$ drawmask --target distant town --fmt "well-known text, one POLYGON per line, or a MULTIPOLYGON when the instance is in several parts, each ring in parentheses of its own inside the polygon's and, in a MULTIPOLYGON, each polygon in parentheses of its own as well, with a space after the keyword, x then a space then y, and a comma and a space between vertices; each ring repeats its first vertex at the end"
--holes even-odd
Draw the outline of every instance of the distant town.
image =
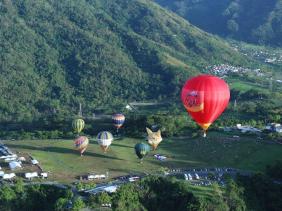
POLYGON ((279 48, 278 50, 274 49, 258 49, 250 47, 246 47, 246 46, 231 42, 231 45, 235 51, 238 51, 242 53, 246 56, 250 57, 262 62, 269 64, 282 65, 282 52, 279 48))
POLYGON ((226 64, 220 64, 218 65, 208 66, 205 68, 209 71, 208 72, 214 75, 220 76, 221 77, 225 77, 229 75, 230 74, 236 74, 240 75, 251 74, 255 74, 256 76, 263 77, 265 76, 265 73, 260 69, 251 69, 242 67, 238 67, 226 64))

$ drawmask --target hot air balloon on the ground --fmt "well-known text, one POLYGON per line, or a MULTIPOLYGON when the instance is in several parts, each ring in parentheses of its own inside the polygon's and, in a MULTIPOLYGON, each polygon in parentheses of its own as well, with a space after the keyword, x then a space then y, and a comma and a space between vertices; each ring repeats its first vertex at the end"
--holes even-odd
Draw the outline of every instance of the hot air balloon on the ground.
POLYGON ((147 144, 143 143, 139 143, 135 145, 135 152, 138 157, 141 161, 141 163, 143 159, 150 151, 150 146, 147 144))
POLYGON ((185 108, 192 118, 203 128, 204 132, 204 137, 206 136, 206 132, 210 125, 218 118, 228 105, 230 97, 230 91, 228 86, 225 81, 217 77, 210 75, 201 75, 188 79, 182 89, 181 98, 185 108))
POLYGON ((159 145, 162 140, 160 128, 157 132, 154 132, 148 128, 146 126, 146 130, 148 135, 148 143, 152 146, 153 150, 156 150, 157 146, 159 145))
POLYGON ((85 125, 85 124, 84 120, 79 118, 80 119, 77 119, 73 120, 72 125, 74 132, 76 132, 78 134, 82 131, 85 125))
POLYGON ((106 131, 104 131, 100 132, 97 136, 97 141, 104 153, 107 151, 113 140, 113 136, 110 132, 106 131))
POLYGON ((87 148, 87 147, 89 143, 89 141, 87 137, 85 136, 82 136, 78 137, 75 141, 75 148, 80 152, 81 156, 82 156, 82 155, 87 148))
POLYGON ((118 133, 118 129, 121 128, 125 121, 125 116, 123 114, 119 113, 118 114, 114 114, 112 117, 113 122, 115 127, 117 128, 117 131, 118 133))

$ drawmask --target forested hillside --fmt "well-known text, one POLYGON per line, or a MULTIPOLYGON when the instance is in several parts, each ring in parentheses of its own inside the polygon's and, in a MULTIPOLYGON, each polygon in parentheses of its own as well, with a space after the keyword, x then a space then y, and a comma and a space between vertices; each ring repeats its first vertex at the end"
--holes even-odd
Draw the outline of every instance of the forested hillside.
POLYGON ((282 0, 201 0, 155 0, 155 1, 168 8, 190 21, 191 23, 208 32, 249 42, 260 44, 265 44, 275 46, 282 46, 282 0))
POLYGON ((147 0, 54 0, 0 0, 0 119, 8 121, 30 121, 42 115, 47 115, 56 113, 65 114, 76 113, 79 101, 81 102, 85 112, 91 112, 98 107, 109 106, 132 100, 159 99, 178 96, 180 87, 188 76, 196 74, 207 65, 222 62, 226 62, 237 65, 249 63, 245 58, 235 52, 221 40, 210 35, 193 26, 181 18, 167 11, 151 1, 147 0))

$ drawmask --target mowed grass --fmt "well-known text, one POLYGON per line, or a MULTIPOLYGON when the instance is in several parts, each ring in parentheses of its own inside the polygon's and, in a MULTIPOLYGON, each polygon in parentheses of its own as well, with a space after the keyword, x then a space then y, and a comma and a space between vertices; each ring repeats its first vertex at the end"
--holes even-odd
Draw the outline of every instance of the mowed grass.
POLYGON ((199 186, 189 185, 189 190, 194 194, 195 194, 196 197, 202 197, 200 198, 210 199, 215 193, 215 192, 212 186, 199 186))
POLYGON ((244 81, 237 79, 230 79, 229 78, 228 83, 230 87, 230 88, 242 91, 244 92, 249 90, 254 89, 261 91, 266 91, 264 90, 268 88, 269 87, 265 87, 265 85, 253 83, 245 81, 244 81))
POLYGON ((141 173, 139 172, 153 173, 157 171, 162 167, 177 168, 218 167, 230 167, 254 171, 263 171, 267 165, 271 164, 277 160, 282 160, 282 145, 266 143, 261 141, 257 142, 255 136, 251 137, 246 136, 241 138, 236 141, 232 139, 232 135, 228 135, 217 132, 210 132, 207 138, 198 137, 193 139, 188 136, 181 138, 171 138, 173 139, 164 138, 157 151, 149 153, 141 165, 134 152, 134 145, 145 140, 140 139, 124 138, 121 140, 115 140, 107 153, 103 153, 95 141, 91 140, 87 150, 81 158, 80 154, 74 149, 73 140, 36 140, 6 141, 5 144, 15 151, 30 153, 34 158, 38 160, 45 171, 51 171, 51 178, 60 181, 70 182, 82 175, 92 172, 104 174, 108 171, 110 177, 132 173, 141 173), (165 161, 158 161, 152 156, 157 153, 163 154, 169 158, 165 161))
POLYGON ((183 166, 198 167, 231 167, 244 170, 257 171, 264 171, 266 166, 267 165, 271 164, 277 160, 282 160, 282 145, 276 144, 272 144, 260 141, 261 142, 256 142, 256 137, 242 137, 238 140, 232 138, 227 135, 223 135, 215 132, 213 133, 209 133, 207 139, 202 138, 196 139, 171 140, 165 145, 161 148, 166 150, 168 152, 172 152, 176 155, 172 162, 172 165, 178 164, 183 166))

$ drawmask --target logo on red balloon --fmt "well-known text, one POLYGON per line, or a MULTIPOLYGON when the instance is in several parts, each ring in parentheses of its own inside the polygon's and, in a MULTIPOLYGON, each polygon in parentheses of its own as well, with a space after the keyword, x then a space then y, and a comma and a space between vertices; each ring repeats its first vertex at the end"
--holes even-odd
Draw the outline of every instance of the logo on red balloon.
POLYGON ((189 91, 186 96, 184 101, 185 107, 188 111, 193 112, 198 112, 203 110, 204 108, 204 97, 203 92, 196 91, 192 90, 194 91, 189 91))

